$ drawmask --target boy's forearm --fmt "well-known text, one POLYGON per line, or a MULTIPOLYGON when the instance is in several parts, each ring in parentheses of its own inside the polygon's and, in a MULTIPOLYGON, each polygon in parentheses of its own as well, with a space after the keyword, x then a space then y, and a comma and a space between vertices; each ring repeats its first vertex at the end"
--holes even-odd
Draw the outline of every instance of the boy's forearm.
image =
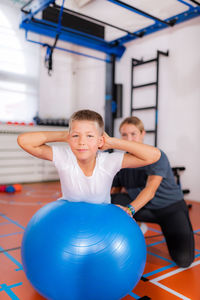
POLYGON ((141 143, 130 141, 128 141, 116 138, 110 138, 108 142, 110 146, 110 148, 121 150, 129 153, 135 156, 140 159, 145 160, 143 161, 149 160, 150 156, 152 159, 152 161, 157 161, 160 157, 160 153, 159 149, 152 146, 141 143))
POLYGON ((42 131, 40 132, 31 132, 20 134, 18 137, 18 143, 21 145, 30 144, 34 147, 40 146, 47 143, 54 142, 67 142, 68 131, 42 131))

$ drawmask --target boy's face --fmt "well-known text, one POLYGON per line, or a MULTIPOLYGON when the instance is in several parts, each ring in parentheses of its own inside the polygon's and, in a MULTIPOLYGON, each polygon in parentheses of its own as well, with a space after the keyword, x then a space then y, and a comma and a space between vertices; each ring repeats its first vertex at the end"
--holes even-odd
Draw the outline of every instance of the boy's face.
POLYGON ((130 141, 140 142, 142 143, 144 138, 145 132, 146 131, 141 132, 135 125, 126 123, 121 127, 120 131, 122 139, 130 141))
POLYGON ((77 121, 72 121, 71 128, 69 132, 69 137, 68 142, 72 150, 72 151, 78 160, 86 160, 91 159, 95 157, 99 147, 103 146, 103 138, 98 125, 97 122, 93 121, 81 121, 75 120, 77 121))

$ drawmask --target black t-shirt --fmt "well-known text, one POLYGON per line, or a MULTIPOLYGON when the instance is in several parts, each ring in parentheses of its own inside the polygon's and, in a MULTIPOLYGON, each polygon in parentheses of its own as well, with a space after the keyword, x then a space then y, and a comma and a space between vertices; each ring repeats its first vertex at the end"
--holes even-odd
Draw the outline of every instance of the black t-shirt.
POLYGON ((125 187, 128 193, 133 201, 141 191, 146 185, 146 182, 149 175, 155 175, 162 176, 163 178, 160 185, 157 190, 154 198, 144 206, 151 209, 157 209, 166 207, 174 203, 183 199, 183 194, 180 187, 176 184, 174 176, 166 154, 161 150, 161 156, 159 160, 155 163, 150 165, 139 168, 128 168, 122 169, 115 175, 112 186, 115 187, 125 187))

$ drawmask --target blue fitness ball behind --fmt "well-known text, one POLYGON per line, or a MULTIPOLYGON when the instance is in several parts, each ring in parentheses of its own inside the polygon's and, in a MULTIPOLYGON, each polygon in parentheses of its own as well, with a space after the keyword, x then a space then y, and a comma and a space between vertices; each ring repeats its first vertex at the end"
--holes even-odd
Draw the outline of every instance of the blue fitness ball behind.
POLYGON ((25 231, 22 243, 22 261, 25 272, 30 282, 39 293, 47 299, 56 300, 119 300, 132 290, 138 282, 143 272, 146 259, 146 247, 144 237, 137 223, 118 207, 111 204, 94 204, 82 202, 77 203, 64 200, 60 200, 51 203, 40 209, 31 219, 25 231))

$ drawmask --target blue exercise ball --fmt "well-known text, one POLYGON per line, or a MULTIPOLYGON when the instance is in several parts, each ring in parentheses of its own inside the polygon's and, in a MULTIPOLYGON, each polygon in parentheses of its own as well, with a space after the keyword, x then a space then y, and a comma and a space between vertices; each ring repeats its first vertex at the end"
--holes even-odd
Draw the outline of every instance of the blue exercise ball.
POLYGON ((137 223, 120 208, 112 204, 94 204, 82 202, 70 202, 66 200, 59 200, 46 205, 35 214, 30 221, 24 233, 22 244, 22 259, 23 267, 28 279, 36 290, 47 299, 56 300, 119 300, 131 291, 138 282, 143 272, 146 260, 146 247, 144 237, 137 223))

